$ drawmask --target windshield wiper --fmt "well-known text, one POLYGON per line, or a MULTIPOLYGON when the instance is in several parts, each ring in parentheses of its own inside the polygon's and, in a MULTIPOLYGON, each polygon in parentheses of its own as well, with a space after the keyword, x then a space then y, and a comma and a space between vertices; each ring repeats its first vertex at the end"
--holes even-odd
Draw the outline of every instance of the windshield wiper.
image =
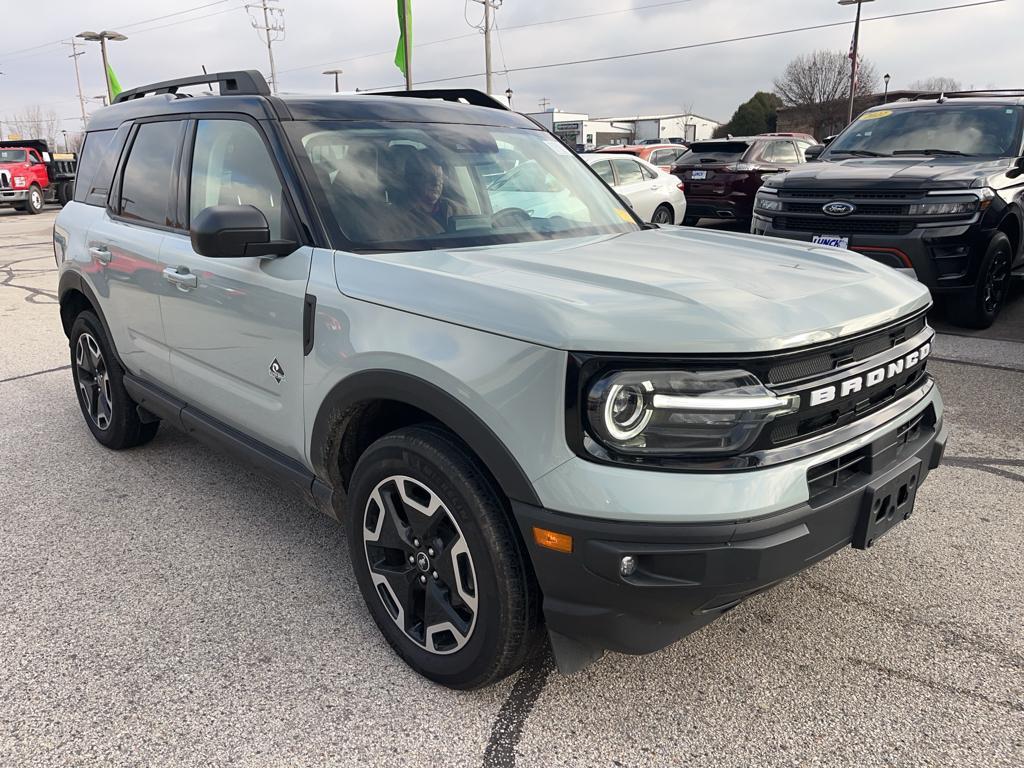
POLYGON ((868 157, 888 157, 888 154, 870 150, 858 149, 838 149, 829 151, 829 155, 839 155, 841 154, 868 157))
POLYGON ((956 150, 948 149, 928 148, 924 149, 895 150, 892 155, 924 155, 928 156, 943 155, 973 157, 974 155, 956 150))

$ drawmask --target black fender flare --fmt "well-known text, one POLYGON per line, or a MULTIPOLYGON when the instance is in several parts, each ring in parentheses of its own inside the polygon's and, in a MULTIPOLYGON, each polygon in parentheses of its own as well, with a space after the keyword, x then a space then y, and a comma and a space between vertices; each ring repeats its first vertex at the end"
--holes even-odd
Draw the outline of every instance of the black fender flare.
POLYGON ((337 450, 345 424, 345 415, 359 403, 378 400, 388 400, 404 403, 425 412, 454 432, 479 457, 508 498, 540 507, 540 502, 531 482, 517 460, 493 431, 471 410, 442 388, 411 374, 383 369, 369 369, 348 376, 332 388, 320 406, 312 430, 309 455, 318 477, 327 480, 333 476, 328 463, 337 459, 337 450))
POLYGON ((93 289, 81 274, 74 270, 67 270, 60 276, 58 288, 58 300, 61 310, 61 322, 66 336, 70 336, 71 324, 70 319, 65 316, 64 309, 66 297, 71 291, 76 291, 82 294, 91 305, 92 310, 98 318, 119 364, 123 370, 127 370, 117 351, 108 323, 101 308, 101 305, 93 289))

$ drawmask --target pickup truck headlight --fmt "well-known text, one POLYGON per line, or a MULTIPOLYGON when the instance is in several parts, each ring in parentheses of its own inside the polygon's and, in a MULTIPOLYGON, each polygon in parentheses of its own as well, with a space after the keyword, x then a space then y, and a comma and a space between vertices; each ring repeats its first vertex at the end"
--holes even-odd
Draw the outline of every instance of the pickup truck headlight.
POLYGON ((980 200, 972 200, 970 201, 944 202, 933 202, 914 204, 909 207, 909 215, 915 216, 918 215, 935 216, 946 215, 963 215, 975 213, 979 208, 980 200))
POLYGON ((783 206, 782 201, 772 195, 768 195, 758 194, 755 200, 755 205, 756 209, 767 212, 780 212, 783 206))
POLYGON ((586 396, 586 426, 590 437, 610 452, 635 457, 711 457, 739 454, 752 444, 764 426, 778 416, 795 412, 799 406, 799 396, 777 397, 753 375, 741 369, 715 371, 621 371, 604 376, 590 386, 586 396))

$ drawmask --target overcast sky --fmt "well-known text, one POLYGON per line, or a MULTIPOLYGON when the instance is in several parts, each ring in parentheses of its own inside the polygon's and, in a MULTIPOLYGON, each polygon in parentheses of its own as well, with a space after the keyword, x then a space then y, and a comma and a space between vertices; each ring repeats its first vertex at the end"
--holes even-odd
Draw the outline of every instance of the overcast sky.
MULTIPOLYGON (((500 70, 698 43, 853 19, 854 9, 827 0, 623 0, 507 0, 497 13, 498 30, 494 43, 495 91, 512 87, 516 109, 535 112, 542 96, 562 110, 601 115, 668 113, 687 109, 724 122, 738 104, 760 89, 770 90, 773 79, 793 56, 819 48, 848 50, 852 25, 612 61, 504 74, 500 70), (587 14, 601 15, 556 23, 534 24, 587 14)), ((44 14, 30 3, 4 2, 5 55, 0 53, 1 116, 9 116, 33 104, 56 110, 68 131, 80 127, 79 111, 70 49, 57 43, 81 31, 108 29, 125 33, 129 40, 110 44, 110 60, 124 88, 202 71, 255 68, 268 72, 266 49, 250 22, 243 0, 102 0, 49 0, 44 14)), ((1024 25, 1024 0, 1008 0, 996 4, 913 17, 869 22, 862 25, 861 50, 882 72, 892 73, 891 90, 928 76, 948 76, 977 87, 1024 87, 1024 59, 1019 34, 1024 25)), ((400 85, 402 77, 392 62, 397 26, 394 0, 278 0, 286 22, 286 38, 274 46, 282 92, 327 92, 334 84, 321 70, 343 67, 343 90, 400 85)), ((467 24, 480 20, 483 7, 470 0, 414 0, 414 77, 423 80, 483 72, 483 39, 467 24)), ((877 0, 864 4, 864 17, 955 5, 971 0, 877 0)), ((92 97, 104 91, 98 43, 84 43, 85 55, 79 57, 85 94, 92 97)), ((444 85, 483 88, 483 76, 453 81, 444 85)))

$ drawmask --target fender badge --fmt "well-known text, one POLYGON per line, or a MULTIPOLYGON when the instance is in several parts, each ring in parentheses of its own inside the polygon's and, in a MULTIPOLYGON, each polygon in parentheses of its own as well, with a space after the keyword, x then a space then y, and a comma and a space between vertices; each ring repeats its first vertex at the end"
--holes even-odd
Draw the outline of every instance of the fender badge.
POLYGON ((284 380, 285 376, 283 369, 277 359, 275 358, 269 367, 269 374, 275 379, 277 383, 281 383, 284 380))

